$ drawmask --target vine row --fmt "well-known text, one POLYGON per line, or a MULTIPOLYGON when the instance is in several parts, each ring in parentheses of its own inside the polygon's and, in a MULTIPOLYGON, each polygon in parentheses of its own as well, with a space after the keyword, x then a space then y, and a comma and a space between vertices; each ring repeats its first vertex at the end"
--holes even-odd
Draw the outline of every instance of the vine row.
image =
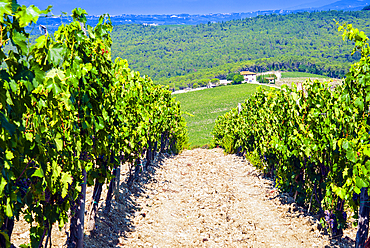
POLYGON ((356 241, 358 247, 363 247, 368 235, 369 208, 368 187, 370 183, 370 117, 369 113, 370 93, 370 53, 368 37, 350 24, 341 25, 337 24, 344 40, 348 39, 355 43, 352 55, 358 50, 361 54, 361 59, 352 65, 342 85, 332 86, 327 82, 309 81, 298 87, 294 85, 290 88, 286 86, 279 89, 259 90, 242 104, 242 109, 234 109, 217 119, 213 132, 215 145, 220 145, 229 153, 238 153, 247 157, 258 168, 268 175, 274 178, 276 184, 282 191, 289 192, 299 204, 304 205, 320 214, 322 223, 328 228, 334 237, 340 237, 347 225, 347 212, 354 213, 354 218, 358 219, 359 229, 356 241))
POLYGON ((109 188, 105 211, 110 211, 111 201, 117 191, 121 164, 127 163, 131 164, 129 183, 133 181, 138 171, 147 169, 158 151, 179 153, 187 143, 187 133, 185 119, 181 116, 180 105, 172 97, 167 89, 154 84, 150 78, 130 69, 126 60, 118 58, 113 62, 110 54, 112 42, 110 34, 112 27, 109 16, 103 14, 94 28, 86 24, 86 11, 79 8, 72 11, 73 22, 67 25, 62 24, 54 34, 49 34, 45 28, 33 46, 29 44, 30 35, 25 31, 26 27, 36 22, 40 15, 48 15, 51 7, 42 11, 32 5, 27 7, 18 5, 15 0, 1 0, 0 16, 0 122, 0 247, 10 247, 12 230, 15 222, 22 216, 30 225, 30 243, 20 247, 47 247, 51 242, 51 233, 53 224, 58 222, 60 228, 70 221, 69 247, 82 247, 85 221, 86 187, 94 185, 93 202, 88 220, 89 227, 94 228, 97 208, 103 183, 109 183, 109 188), (145 167, 141 165, 144 157, 146 162, 145 167), (6 45, 12 48, 5 51, 6 45), (72 218, 67 217, 70 211, 72 218))

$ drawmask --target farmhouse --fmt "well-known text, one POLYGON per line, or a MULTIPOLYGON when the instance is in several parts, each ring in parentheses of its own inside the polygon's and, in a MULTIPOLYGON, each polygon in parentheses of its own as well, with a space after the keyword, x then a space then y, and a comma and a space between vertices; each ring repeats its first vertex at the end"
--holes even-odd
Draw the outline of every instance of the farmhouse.
POLYGON ((240 74, 243 75, 245 82, 256 82, 256 73, 248 71, 241 71, 240 74))
POLYGON ((267 81, 271 84, 274 84, 275 82, 275 77, 267 77, 264 79, 269 80, 267 81))

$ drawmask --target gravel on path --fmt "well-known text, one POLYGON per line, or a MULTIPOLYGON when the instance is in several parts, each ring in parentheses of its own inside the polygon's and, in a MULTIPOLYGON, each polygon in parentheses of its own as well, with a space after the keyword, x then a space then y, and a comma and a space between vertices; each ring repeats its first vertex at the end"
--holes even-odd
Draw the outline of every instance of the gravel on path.
POLYGON ((147 192, 136 199, 140 212, 131 220, 136 229, 125 238, 120 239, 122 245, 129 247, 352 247, 353 243, 344 238, 341 242, 333 240, 318 230, 317 220, 305 214, 304 210, 296 205, 291 197, 279 194, 277 190, 273 188, 271 180, 261 178, 257 171, 245 160, 234 155, 225 155, 222 149, 197 149, 184 151, 181 155, 168 159, 155 173, 155 183, 149 186, 147 192), (283 204, 280 199, 285 199, 288 204, 283 204))

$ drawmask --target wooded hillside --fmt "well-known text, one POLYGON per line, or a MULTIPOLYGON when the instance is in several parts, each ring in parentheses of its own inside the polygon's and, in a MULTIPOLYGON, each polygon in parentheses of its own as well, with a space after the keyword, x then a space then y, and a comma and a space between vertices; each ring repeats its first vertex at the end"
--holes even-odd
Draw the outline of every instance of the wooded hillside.
POLYGON ((259 68, 259 62, 254 60, 269 58, 267 65, 279 69, 289 69, 324 74, 334 77, 343 77, 349 68, 349 64, 360 57, 350 55, 352 44, 342 40, 338 34, 334 19, 340 23, 349 22, 353 24, 366 32, 370 31, 368 20, 370 16, 369 11, 332 11, 326 12, 309 12, 286 15, 276 15, 276 14, 212 24, 204 24, 193 26, 162 26, 122 25, 115 27, 112 34, 113 41, 112 56, 127 58, 132 67, 151 77, 158 83, 171 83, 168 78, 196 73, 201 69, 207 69, 202 74, 209 74, 215 76, 225 73, 225 68, 231 67, 227 70, 252 66, 257 66, 256 70, 263 70, 263 67, 259 68))

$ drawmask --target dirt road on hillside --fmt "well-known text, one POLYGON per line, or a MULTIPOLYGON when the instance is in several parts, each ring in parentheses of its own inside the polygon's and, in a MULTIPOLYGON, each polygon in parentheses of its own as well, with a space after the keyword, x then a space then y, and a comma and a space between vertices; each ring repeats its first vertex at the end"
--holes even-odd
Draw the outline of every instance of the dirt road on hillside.
MULTIPOLYGON (((234 155, 224 155, 222 149, 197 149, 185 151, 180 155, 161 160, 129 190, 125 186, 124 177, 121 182, 121 198, 113 203, 113 210, 108 214, 103 214, 100 208, 95 232, 85 235, 85 247, 149 247, 153 248, 170 247, 349 247, 354 247, 355 229, 346 230, 342 240, 333 240, 318 229, 317 221, 294 203, 292 198, 285 194, 280 194, 274 189, 270 180, 261 178, 260 174, 245 160, 234 155)), ((59 240, 57 234, 53 234, 53 247, 64 247, 62 241, 66 236, 62 233, 59 240)), ((106 195, 102 194, 102 201, 106 195)))

